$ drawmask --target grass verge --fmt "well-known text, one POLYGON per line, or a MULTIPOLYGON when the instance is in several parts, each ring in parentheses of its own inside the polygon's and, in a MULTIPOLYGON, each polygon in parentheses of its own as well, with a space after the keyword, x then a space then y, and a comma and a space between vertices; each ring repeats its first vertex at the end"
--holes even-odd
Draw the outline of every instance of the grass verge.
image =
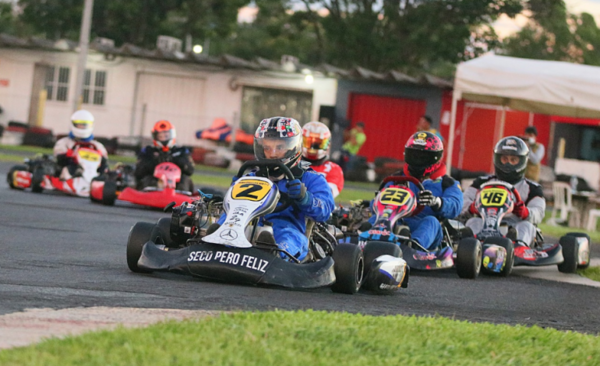
POLYGON ((583 270, 578 270, 578 274, 579 274, 592 280, 600 282, 600 267, 588 267, 587 269, 583 270))
POLYGON ((190 321, 161 323, 144 329, 121 329, 91 333, 82 336, 63 339, 52 339, 30 347, 0 351, 0 365, 204 365, 379 365, 437 365, 444 364, 467 365, 595 365, 600 358, 600 337, 536 327, 498 325, 457 321, 438 317, 368 316, 344 313, 307 311, 287 312, 276 312, 223 314, 216 317, 190 321))
POLYGON ((544 236, 546 236, 558 238, 570 232, 578 232, 585 233, 590 236, 591 243, 600 243, 600 232, 591 232, 578 228, 573 228, 561 226, 554 226, 543 223, 538 225, 542 232, 544 236))

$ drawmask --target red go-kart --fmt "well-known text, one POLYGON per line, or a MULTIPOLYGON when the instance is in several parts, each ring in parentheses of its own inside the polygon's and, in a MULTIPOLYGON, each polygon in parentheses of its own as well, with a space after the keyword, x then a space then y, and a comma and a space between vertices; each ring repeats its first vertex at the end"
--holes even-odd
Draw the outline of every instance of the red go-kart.
POLYGON ((173 202, 178 206, 185 202, 193 202, 199 197, 192 192, 176 190, 176 184, 181 180, 181 169, 176 165, 170 162, 164 162, 157 165, 154 171, 154 177, 158 179, 157 187, 147 187, 142 190, 138 190, 124 185, 122 180, 93 181, 91 185, 91 192, 90 197, 93 202, 101 203, 107 205, 114 205, 116 200, 125 201, 140 205, 157 208, 163 208, 173 202))

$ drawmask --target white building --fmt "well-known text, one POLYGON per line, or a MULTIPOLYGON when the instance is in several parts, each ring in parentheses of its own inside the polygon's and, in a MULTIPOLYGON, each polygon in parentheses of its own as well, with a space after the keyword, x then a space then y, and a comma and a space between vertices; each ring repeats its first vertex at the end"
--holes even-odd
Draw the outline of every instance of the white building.
MULTIPOLYGON (((194 145, 196 141, 195 132, 210 126, 214 118, 223 118, 233 126, 240 126, 250 133, 261 119, 275 115, 284 115, 299 119, 301 123, 318 119, 320 106, 334 106, 336 101, 337 80, 293 62, 276 63, 262 59, 251 62, 230 56, 215 58, 164 50, 149 51, 128 44, 116 49, 107 41, 92 43, 88 58, 82 107, 95 115, 95 135, 108 137, 123 136, 150 136, 150 130, 155 122, 162 119, 170 120, 177 128, 179 144, 194 145)), ((0 34, 0 105, 4 111, 0 116, 0 123, 6 125, 10 120, 26 122, 32 126, 41 120, 41 127, 50 128, 55 134, 68 133, 69 117, 73 111, 77 54, 74 43, 67 41, 54 42, 36 39, 26 40, 0 34)))

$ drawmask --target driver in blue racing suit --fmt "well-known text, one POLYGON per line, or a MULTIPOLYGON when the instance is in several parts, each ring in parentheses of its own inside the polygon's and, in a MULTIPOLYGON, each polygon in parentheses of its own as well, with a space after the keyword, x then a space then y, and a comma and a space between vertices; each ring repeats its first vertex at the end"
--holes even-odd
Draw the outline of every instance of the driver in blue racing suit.
MULTIPOLYGON (((435 250, 440 244, 444 235, 439 219, 450 219, 460 215, 463 203, 463 196, 459 184, 452 178, 446 174, 446 165, 442 162, 443 150, 443 143, 438 136, 430 132, 416 132, 409 138, 405 146, 405 163, 403 171, 392 175, 402 175, 414 177, 421 181, 424 189, 418 193, 418 204, 426 206, 418 215, 403 219, 403 224, 409 227, 411 234, 411 240, 416 242, 426 250, 435 250)), ((409 188, 414 192, 418 192, 418 188, 413 183, 409 183, 409 188)), ((388 182, 382 189, 395 183, 388 182)), ((374 215, 369 221, 374 224, 374 215)))
MULTIPOLYGON (((308 253, 308 240, 305 235, 306 229, 306 219, 310 218, 317 222, 324 222, 329 218, 334 207, 334 199, 330 188, 324 177, 309 168, 308 164, 301 162, 302 150, 302 130, 300 124, 295 119, 282 117, 273 117, 262 120, 255 133, 254 140, 254 151, 256 160, 279 159, 290 169, 295 178, 290 181, 279 168, 269 168, 268 178, 276 184, 282 193, 286 193, 293 203, 286 209, 280 212, 266 215, 263 219, 272 223, 274 238, 270 237, 278 246, 300 260, 304 259, 308 253)), ((219 225, 224 222, 226 215, 222 215, 218 222, 219 225)), ((270 235, 267 230, 262 233, 270 235)), ((259 240, 264 241, 260 235, 259 240)))

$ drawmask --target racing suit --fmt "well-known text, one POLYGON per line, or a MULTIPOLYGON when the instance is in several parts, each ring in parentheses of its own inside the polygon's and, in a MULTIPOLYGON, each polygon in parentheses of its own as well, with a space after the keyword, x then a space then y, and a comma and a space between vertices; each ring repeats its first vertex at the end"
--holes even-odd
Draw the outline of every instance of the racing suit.
MULTIPOLYGON (((432 192, 434 196, 440 197, 442 201, 442 205, 439 210, 435 211, 430 207, 426 207, 416 216, 404 218, 401 222, 408 226, 411 232, 411 239, 415 240, 426 249, 430 250, 435 249, 440 245, 443 238, 443 233, 440 220, 454 218, 459 215, 463 202, 462 192, 457 182, 446 174, 446 165, 442 165, 438 171, 432 173, 430 179, 425 179, 422 183, 424 189, 432 192)), ((409 182, 409 189, 418 195, 419 189, 411 182, 409 182)), ((408 176, 410 175, 405 164, 404 171, 393 174, 393 176, 403 175, 408 176)), ((382 189, 394 184, 393 182, 388 182, 382 189)), ((373 224, 376 218, 373 216, 368 220, 373 224)))
POLYGON ((326 180, 332 191, 333 197, 337 197, 342 190, 344 186, 344 178, 342 169, 339 165, 331 161, 327 161, 322 164, 318 165, 312 164, 311 168, 318 173, 324 176, 326 180))
MULTIPOLYGON (((302 168, 298 166, 291 169, 295 177, 300 180, 306 187, 306 192, 311 196, 307 204, 303 206, 296 203, 294 203, 281 212, 268 214, 262 219, 272 223, 274 238, 279 248, 285 250, 300 260, 304 259, 308 253, 308 239, 305 234, 306 232, 306 219, 309 218, 317 222, 324 222, 329 218, 334 208, 334 202, 331 190, 323 176, 310 169, 302 168)), ((288 189, 286 185, 288 181, 287 177, 274 182, 282 193, 287 193, 288 189)), ((223 214, 218 221, 218 224, 222 224, 225 220, 227 214, 223 214)))
POLYGON ((100 165, 97 172, 101 174, 107 169, 108 165, 107 151, 103 144, 97 141, 93 140, 93 136, 86 139, 77 139, 71 134, 68 136, 62 138, 56 142, 53 149, 53 153, 60 171, 58 174, 64 180, 70 179, 78 173, 79 166, 77 162, 77 158, 74 151, 78 147, 85 147, 96 150, 99 152, 102 157, 100 165))
MULTIPOLYGON (((532 245, 536 236, 536 225, 540 223, 543 219, 545 214, 546 202, 543 196, 543 191, 540 185, 527 179, 524 179, 513 185, 518 192, 526 206, 529 213, 527 217, 523 219, 511 213, 505 216, 502 221, 515 228, 517 232, 517 239, 530 246, 532 245)), ((470 206, 476 198, 481 185, 494 180, 499 181, 494 175, 489 175, 480 177, 474 180, 472 184, 464 193, 464 201, 461 215, 469 215, 470 206)), ((472 217, 466 222, 466 226, 470 228, 475 235, 483 229, 483 219, 480 217, 472 217)))
POLYGON ((184 147, 178 147, 176 146, 165 152, 160 148, 148 145, 139 152, 134 175, 137 182, 137 189, 141 190, 146 187, 157 185, 157 178, 154 177, 154 170, 158 164, 165 162, 171 162, 178 166, 181 170, 181 178, 175 189, 188 191, 192 192, 194 188, 191 176, 194 172, 194 164, 188 149, 184 147))

